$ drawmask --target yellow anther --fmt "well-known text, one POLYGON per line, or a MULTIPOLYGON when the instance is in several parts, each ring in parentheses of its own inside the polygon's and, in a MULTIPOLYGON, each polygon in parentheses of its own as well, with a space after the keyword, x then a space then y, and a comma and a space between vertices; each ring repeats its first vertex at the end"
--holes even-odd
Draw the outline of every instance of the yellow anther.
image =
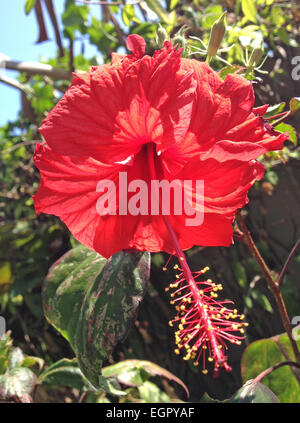
POLYGON ((182 324, 178 324, 180 325, 178 326, 180 330, 183 330, 184 328, 182 324))
POLYGON ((167 271, 167 268, 165 267, 162 268, 163 271, 167 271))
POLYGON ((194 366, 198 366, 200 364, 198 362, 194 362, 193 364, 194 366))
POLYGON ((174 265, 173 269, 176 270, 179 268, 178 264, 174 265))
POLYGON ((176 278, 179 279, 180 277, 180 275, 176 274, 176 278))
POLYGON ((213 362, 214 359, 212 357, 208 357, 208 361, 211 362, 213 362))
POLYGON ((246 317, 245 316, 243 313, 240 317, 240 320, 242 320, 246 317))
POLYGON ((219 349, 222 349, 222 345, 220 343, 218 346, 219 349))
POLYGON ((173 305, 176 303, 174 301, 170 301, 170 304, 173 305))
POLYGON ((183 305, 181 305, 180 308, 180 310, 185 310, 185 306, 183 305))
POLYGON ((202 372, 205 376, 208 372, 208 370, 207 369, 203 369, 202 372))
POLYGON ((240 333, 243 334, 245 333, 244 329, 240 329, 240 333))
POLYGON ((175 349, 174 352, 176 355, 179 355, 180 353, 179 349, 175 349))
POLYGON ((173 327, 173 322, 171 321, 169 321, 169 326, 172 327, 173 327))
POLYGON ((166 287, 165 290, 165 292, 168 292, 169 291, 169 287, 166 287))

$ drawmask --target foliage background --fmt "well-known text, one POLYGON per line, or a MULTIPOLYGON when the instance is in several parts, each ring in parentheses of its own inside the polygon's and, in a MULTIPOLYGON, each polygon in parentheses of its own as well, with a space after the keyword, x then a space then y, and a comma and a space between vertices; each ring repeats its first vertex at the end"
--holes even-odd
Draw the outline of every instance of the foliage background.
MULTIPOLYGON (((73 358, 74 354, 66 341, 44 318, 41 300, 41 288, 49 267, 76 243, 64 225, 55 217, 46 215, 36 216, 31 199, 39 184, 39 175, 32 162, 34 147, 40 136, 37 129, 41 122, 69 85, 70 73, 75 70, 86 70, 92 65, 109 62, 112 51, 124 52, 126 34, 135 33, 146 38, 149 54, 156 48, 155 35, 159 22, 172 37, 185 24, 187 28, 185 37, 196 36, 207 42, 212 24, 226 8, 228 12, 228 30, 222 46, 235 45, 223 57, 231 63, 242 64, 240 45, 255 48, 263 38, 268 59, 263 67, 268 73, 260 76, 264 82, 255 82, 256 105, 288 103, 291 97, 300 96, 300 81, 292 79, 292 58, 300 55, 299 44, 300 11, 296 1, 264 0, 183 1, 173 0, 146 0, 135 4, 95 5, 66 0, 64 13, 59 20, 55 12, 55 1, 26 0, 24 13, 37 13, 38 42, 48 42, 48 33, 53 33, 57 44, 57 55, 46 62, 55 68, 65 70, 65 79, 37 73, 20 73, 17 79, 21 100, 19 118, 0 127, 0 315, 4 316, 15 346, 20 347, 26 355, 43 358, 45 368, 63 358, 73 358), (97 57, 87 57, 84 50, 87 44, 95 45, 98 50, 97 57), (45 27, 44 17, 47 12, 51 17, 51 27, 45 27)), ((152 254, 151 282, 135 322, 125 342, 116 348, 107 365, 128 358, 152 361, 169 370, 184 381, 191 393, 190 401, 200 401, 204 393, 216 399, 226 399, 242 386, 241 359, 243 349, 253 341, 274 336, 284 331, 274 301, 256 264, 242 244, 237 242, 231 248, 209 248, 195 247, 187 253, 192 270, 211 265, 210 278, 224 285, 224 297, 232 297, 238 309, 244 311, 250 324, 243 347, 232 347, 229 352, 232 374, 224 374, 217 380, 203 374, 173 354, 173 330, 167 325, 174 312, 164 289, 174 277, 171 271, 163 273, 161 269, 167 258, 162 254, 152 254)), ((247 222, 258 247, 274 273, 279 273, 292 247, 300 236, 300 150, 297 143, 300 126, 299 116, 295 115, 288 123, 292 125, 291 142, 287 143, 283 154, 288 161, 284 165, 277 156, 270 155, 264 159, 267 169, 265 177, 250 191, 250 202, 247 208, 247 222)), ((55 384, 40 385, 35 393, 35 401, 58 402, 103 401, 105 396, 82 396, 82 388, 55 382, 55 384)), ((284 280, 282 291, 291 318, 300 314, 300 255, 298 255, 284 280)), ((155 379, 155 383, 171 397, 185 399, 184 391, 166 380, 155 379)), ((212 62, 215 69, 222 67, 220 62, 212 62)), ((6 107, 4 98, 1 107, 6 107)), ((257 361, 262 359, 257 352, 257 361)), ((137 394, 131 390, 132 398, 137 394)), ((300 402, 300 396, 293 400, 300 402)), ((109 396, 104 399, 116 400, 109 396)))

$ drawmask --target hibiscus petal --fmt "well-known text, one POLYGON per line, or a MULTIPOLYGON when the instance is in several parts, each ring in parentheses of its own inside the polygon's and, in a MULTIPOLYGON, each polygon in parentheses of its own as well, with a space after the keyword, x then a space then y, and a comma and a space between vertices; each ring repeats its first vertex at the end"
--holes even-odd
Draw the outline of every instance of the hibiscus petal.
POLYGON ((95 250, 104 256, 108 257, 124 248, 127 248, 137 223, 136 217, 130 216, 100 216, 97 212, 97 201, 100 195, 97 191, 97 185, 100 180, 107 179, 117 182, 118 174, 122 167, 105 165, 92 159, 80 159, 68 156, 59 155, 51 150, 47 145, 38 144, 35 153, 35 165, 39 168, 41 175, 41 183, 38 191, 34 198, 35 209, 38 214, 42 212, 58 216, 68 227, 76 239, 88 247, 95 250))

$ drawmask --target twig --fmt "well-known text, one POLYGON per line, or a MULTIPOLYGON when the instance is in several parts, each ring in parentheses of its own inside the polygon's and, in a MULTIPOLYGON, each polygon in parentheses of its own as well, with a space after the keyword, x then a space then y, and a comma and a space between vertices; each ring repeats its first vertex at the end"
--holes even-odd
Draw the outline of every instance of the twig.
POLYGON ((259 252, 245 223, 240 211, 237 211, 237 220, 240 227, 244 235, 242 238, 242 240, 246 245, 259 266, 277 303, 277 306, 281 316, 282 322, 289 338, 294 354, 296 361, 300 364, 300 356, 298 348, 292 334, 292 330, 289 317, 286 308, 280 289, 279 285, 275 282, 271 273, 268 267, 259 252))
MULTIPOLYGON (((288 353, 284 347, 280 342, 279 340, 279 336, 278 336, 274 338, 273 337, 274 341, 280 350, 284 357, 286 361, 291 361, 291 359, 288 354, 288 353)), ((300 375, 298 371, 292 367, 291 370, 293 373, 299 384, 300 386, 300 375)))
POLYGON ((43 42, 49 40, 47 33, 42 8, 41 1, 39 0, 37 0, 35 6, 35 10, 36 18, 38 23, 39 31, 39 37, 36 43, 38 44, 43 42))
POLYGON ((51 65, 34 62, 24 61, 15 61, 5 58, 1 60, 1 67, 6 69, 13 70, 26 73, 30 75, 35 75, 37 74, 42 75, 46 75, 54 79, 72 80, 72 73, 68 71, 52 67, 51 65))
POLYGON ((70 36, 69 41, 69 68, 70 72, 74 72, 75 71, 74 64, 74 43, 72 38, 70 36))
POLYGON ((284 265, 277 282, 278 286, 281 286, 282 283, 285 275, 297 252, 300 247, 300 239, 299 239, 291 251, 284 265))
POLYGON ((63 57, 64 55, 64 49, 63 47, 60 33, 56 16, 53 0, 45 0, 45 2, 51 21, 54 29, 56 40, 57 45, 59 50, 59 57, 63 57))
POLYGON ((124 41, 123 32, 118 22, 113 14, 107 5, 103 5, 103 10, 105 10, 107 14, 108 17, 114 25, 119 40, 122 45, 126 45, 124 41))
POLYGON ((0 82, 4 82, 3 83, 19 90, 23 93, 28 94, 30 93, 30 90, 28 89, 22 84, 18 81, 5 75, 0 75, 0 82))
POLYGON ((261 381, 263 378, 267 376, 275 370, 286 365, 292 366, 298 368, 300 368, 300 364, 292 361, 286 361, 277 364, 265 370, 261 373, 254 379, 253 378, 253 383, 257 383, 261 381))
POLYGON ((8 148, 1 151, 0 150, 0 154, 7 154, 23 146, 34 145, 38 142, 42 141, 40 140, 32 140, 28 141, 23 141, 14 145, 13 146, 8 148))

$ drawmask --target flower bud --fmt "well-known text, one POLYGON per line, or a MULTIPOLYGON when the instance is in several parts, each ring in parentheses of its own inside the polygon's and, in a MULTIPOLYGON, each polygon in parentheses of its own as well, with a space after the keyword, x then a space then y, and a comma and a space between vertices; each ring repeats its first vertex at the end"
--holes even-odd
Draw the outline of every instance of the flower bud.
POLYGON ((168 35, 165 29, 160 25, 159 26, 156 32, 156 42, 159 48, 162 48, 163 46, 165 41, 168 40, 168 35))
POLYGON ((264 53, 263 45, 262 44, 258 47, 253 49, 253 50, 250 57, 248 67, 256 67, 259 63, 264 53))
POLYGON ((224 12, 220 17, 213 25, 211 30, 210 35, 207 51, 207 57, 208 61, 217 54, 217 52, 221 44, 223 38, 226 31, 226 27, 225 20, 227 12, 224 12))
POLYGON ((173 39, 172 37, 172 41, 173 45, 177 45, 179 48, 183 48, 184 49, 186 45, 186 40, 183 36, 179 35, 175 35, 173 39))

